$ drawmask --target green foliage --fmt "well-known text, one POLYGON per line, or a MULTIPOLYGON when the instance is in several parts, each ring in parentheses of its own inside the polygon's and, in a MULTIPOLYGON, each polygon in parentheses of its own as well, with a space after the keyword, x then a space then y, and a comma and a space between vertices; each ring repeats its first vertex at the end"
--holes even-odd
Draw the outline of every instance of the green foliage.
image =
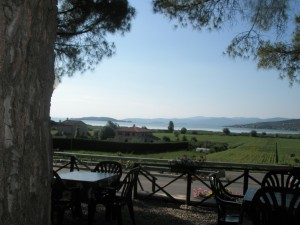
POLYGON ((173 132, 175 137, 178 138, 179 138, 180 134, 179 131, 175 131, 173 132))
MULTIPOLYGON (((207 161, 227 162, 250 163, 275 164, 275 154, 276 144, 277 142, 278 154, 278 164, 295 165, 294 159, 289 155, 295 154, 294 158, 300 158, 300 135, 289 135, 277 134, 275 135, 269 134, 260 138, 260 135, 256 138, 251 137, 249 133, 241 134, 232 134, 228 136, 223 135, 223 133, 208 133, 199 131, 197 136, 190 134, 185 134, 189 140, 193 137, 197 137, 197 143, 191 148, 194 149, 197 147, 203 147, 212 149, 213 153, 207 155, 207 161)), ((154 133, 155 136, 160 137, 168 135, 171 139, 171 141, 175 141, 175 136, 167 133, 154 133)), ((186 153, 191 155, 195 154, 194 150, 186 153)))
POLYGON ((193 136, 192 138, 191 136, 191 141, 193 142, 197 142, 197 138, 193 136))
POLYGON ((170 142, 171 141, 170 137, 166 136, 163 136, 162 140, 166 142, 170 142))
MULTIPOLYGON (((300 138, 292 138, 294 139, 280 137, 274 138, 276 137, 253 138, 248 135, 250 134, 245 135, 225 136, 221 133, 219 134, 216 133, 212 134, 205 134, 196 136, 199 143, 208 145, 210 143, 220 147, 227 145, 227 151, 220 151, 206 155, 206 161, 223 162, 248 163, 265 164, 276 164, 276 145, 277 143, 278 157, 278 164, 293 165, 299 165, 300 153, 300 138)), ((130 156, 147 158, 170 159, 175 159, 179 157, 188 157, 192 158, 196 155, 197 158, 200 154, 194 151, 177 149, 172 145, 164 147, 159 147, 157 146, 158 150, 154 151, 156 145, 152 144, 145 144, 141 145, 137 144, 127 145, 128 143, 124 147, 124 143, 120 144, 111 142, 111 150, 114 150, 124 148, 128 146, 128 151, 122 151, 122 156, 130 156), (133 154, 132 148, 135 150, 133 154)), ((73 152, 106 155, 112 155, 121 154, 117 151, 108 151, 106 146, 104 144, 109 142, 98 142, 102 145, 97 147, 97 142, 91 142, 90 146, 85 142, 75 149, 83 149, 83 147, 94 151, 72 151, 73 152), (95 147, 101 149, 101 151, 95 151, 95 147)), ((54 149, 69 149, 71 143, 66 143, 63 148, 54 144, 54 149)), ((53 139, 57 142, 63 141, 65 143, 69 139, 53 139)), ((164 134, 169 135, 169 132, 164 134)), ((61 142, 60 146, 64 145, 61 142)), ((173 144, 171 142, 166 144, 173 144)), ((155 133, 156 135, 161 133, 155 133)))
POLYGON ((258 59, 258 68, 273 69, 278 70, 281 78, 288 78, 291 84, 296 81, 299 82, 300 52, 300 19, 299 4, 298 0, 231 0, 227 1, 213 0, 206 1, 192 0, 187 1, 181 0, 153 0, 153 4, 154 12, 163 14, 171 20, 175 20, 176 26, 181 26, 185 27, 189 25, 196 30, 201 30, 205 28, 209 30, 220 30, 227 26, 231 26, 243 22, 247 24, 241 32, 234 37, 226 50, 226 54, 233 58, 237 57, 258 59), (289 43, 286 35, 290 35, 286 28, 295 20, 296 24, 292 39, 289 43), (276 37, 273 39, 274 33, 276 37), (284 41, 277 41, 281 39, 284 41))
POLYGON ((130 30, 130 22, 136 11, 129 5, 127 0, 100 0, 60 0, 58 6, 58 25, 57 36, 55 45, 56 65, 56 75, 60 77, 66 74, 70 76, 74 74, 76 70, 82 72, 86 70, 91 69, 102 60, 103 57, 109 57, 114 54, 115 48, 114 43, 110 43, 106 40, 106 36, 108 33, 113 34, 120 31, 121 35, 130 30))
POLYGON ((182 127, 180 131, 182 135, 183 134, 186 134, 187 133, 187 129, 184 127, 182 127))
POLYGON ((173 133, 174 129, 174 125, 173 121, 169 121, 168 130, 170 133, 173 133))
POLYGON ((223 132, 225 135, 230 135, 230 131, 229 128, 225 128, 224 127, 223 132))
POLYGON ((110 127, 115 130, 116 129, 120 126, 118 124, 111 121, 108 121, 106 125, 106 126, 110 127))
POLYGON ((104 126, 101 131, 100 138, 101 140, 105 140, 109 138, 114 138, 115 136, 115 132, 114 128, 113 128, 110 126, 104 126))
POLYGON ((259 62, 258 65, 259 68, 264 68, 268 69, 270 68, 274 68, 281 71, 280 76, 282 79, 286 76, 289 80, 291 85, 295 82, 300 82, 300 77, 299 79, 300 71, 300 16, 295 18, 296 28, 292 39, 291 44, 288 45, 284 42, 277 42, 273 43, 269 41, 264 42, 259 48, 258 51, 259 62))
POLYGON ((257 131, 256 130, 252 130, 250 133, 250 136, 253 137, 257 137, 257 131))
POLYGON ((99 130, 95 130, 94 132, 93 130, 93 134, 92 137, 96 139, 98 139, 100 132, 99 130))
MULTIPOLYGON (((287 135, 279 134, 275 135, 269 134, 265 136, 253 138, 248 133, 242 134, 234 134, 226 136, 221 132, 210 132, 210 133, 199 131, 198 135, 190 134, 184 135, 190 140, 196 138, 198 142, 189 142, 195 144, 191 149, 198 147, 210 148, 213 153, 207 154, 206 157, 207 161, 224 162, 249 163, 266 164, 276 164, 276 149, 277 147, 278 164, 295 165, 299 162, 300 156, 300 135, 287 135)), ((75 151, 79 153, 88 153, 106 155, 119 155, 149 158, 168 159, 175 159, 182 156, 192 157, 201 155, 194 151, 188 150, 187 143, 182 143, 174 142, 177 138, 172 134, 168 133, 167 131, 163 132, 160 131, 153 134, 162 139, 163 136, 169 137, 171 142, 158 144, 134 143, 120 143, 104 141, 83 140, 79 139, 73 140, 72 145, 73 149, 81 150, 85 149, 85 151, 75 151)), ((56 149, 66 150, 71 148, 70 139, 54 138, 53 147, 56 149)))

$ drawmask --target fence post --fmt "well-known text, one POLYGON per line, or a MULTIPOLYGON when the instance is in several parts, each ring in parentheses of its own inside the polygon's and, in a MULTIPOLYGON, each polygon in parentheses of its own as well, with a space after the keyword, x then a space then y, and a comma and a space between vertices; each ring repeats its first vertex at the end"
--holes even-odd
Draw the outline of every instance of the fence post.
POLYGON ((276 148, 275 155, 276 153, 275 158, 275 163, 278 164, 278 155, 277 142, 276 143, 276 148))
POLYGON ((243 194, 245 194, 248 188, 249 176, 249 169, 245 169, 244 172, 244 181, 243 190, 243 194))
POLYGON ((152 192, 155 192, 155 188, 156 186, 155 185, 156 181, 154 177, 153 176, 151 180, 152 184, 152 192))
POLYGON ((70 159, 70 164, 71 162, 70 167, 70 172, 73 172, 74 170, 74 166, 76 162, 76 158, 73 156, 71 156, 70 159))
POLYGON ((192 176, 190 172, 188 172, 187 175, 187 183, 186 198, 186 204, 189 205, 190 205, 191 187, 192 177, 192 176))

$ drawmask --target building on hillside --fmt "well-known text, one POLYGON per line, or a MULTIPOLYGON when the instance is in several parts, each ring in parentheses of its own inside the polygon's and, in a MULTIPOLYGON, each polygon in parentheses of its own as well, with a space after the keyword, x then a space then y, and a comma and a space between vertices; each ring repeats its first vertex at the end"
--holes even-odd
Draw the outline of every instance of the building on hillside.
POLYGON ((115 140, 121 142, 153 142, 159 140, 158 138, 152 135, 152 131, 148 129, 144 128, 140 128, 133 125, 133 127, 123 127, 117 128, 116 133, 115 140))
POLYGON ((57 130, 59 134, 74 138, 75 136, 78 137, 87 137, 88 125, 81 121, 77 120, 70 120, 68 119, 64 121, 57 123, 57 130))

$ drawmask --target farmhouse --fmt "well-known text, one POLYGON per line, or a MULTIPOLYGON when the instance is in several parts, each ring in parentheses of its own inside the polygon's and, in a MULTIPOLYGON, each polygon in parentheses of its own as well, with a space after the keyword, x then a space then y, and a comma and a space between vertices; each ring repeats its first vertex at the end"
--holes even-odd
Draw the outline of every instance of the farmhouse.
POLYGON ((121 127, 116 130, 116 134, 115 139, 116 141, 125 142, 152 142, 158 139, 152 135, 152 131, 147 129, 148 128, 140 128, 133 125, 133 127, 121 127))
POLYGON ((88 126, 84 122, 75 120, 71 120, 67 119, 67 120, 57 123, 57 132, 61 134, 70 137, 75 137, 75 135, 78 137, 83 137, 87 136, 88 126))

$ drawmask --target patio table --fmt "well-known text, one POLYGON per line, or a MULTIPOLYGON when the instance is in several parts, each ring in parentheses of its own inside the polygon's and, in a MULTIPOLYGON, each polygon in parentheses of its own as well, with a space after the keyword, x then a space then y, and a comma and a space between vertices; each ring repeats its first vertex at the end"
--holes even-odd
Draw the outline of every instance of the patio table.
POLYGON ((73 172, 69 172, 60 174, 61 179, 64 181, 67 186, 75 186, 80 188, 81 190, 81 202, 88 203, 90 199, 94 198, 94 193, 97 188, 101 187, 105 187, 109 186, 112 182, 116 181, 118 178, 117 174, 111 173, 104 173, 85 171, 75 171, 73 172))

